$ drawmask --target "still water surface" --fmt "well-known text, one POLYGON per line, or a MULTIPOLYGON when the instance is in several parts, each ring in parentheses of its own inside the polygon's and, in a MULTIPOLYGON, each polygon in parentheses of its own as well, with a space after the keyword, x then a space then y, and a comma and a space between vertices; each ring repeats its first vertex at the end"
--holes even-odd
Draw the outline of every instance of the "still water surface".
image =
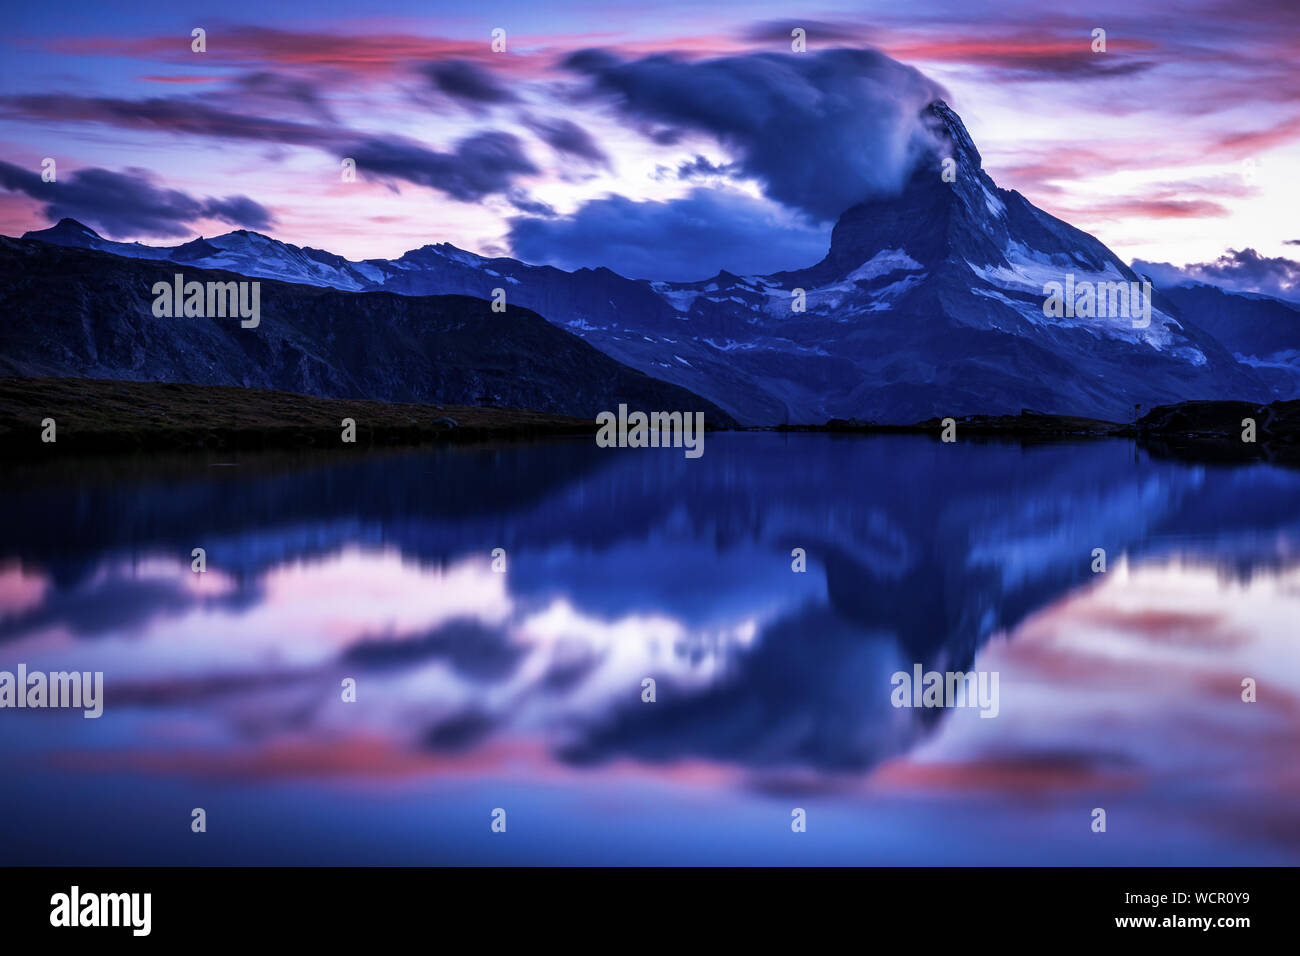
POLYGON ((97 721, 69 711, 0 710, 0 864, 362 863, 1219 864, 1300 862, 1300 472, 1267 465, 1221 467, 1154 459, 1123 441, 1037 446, 935 442, 922 436, 710 435, 698 461, 674 451, 596 449, 589 440, 321 458, 140 459, 66 469, 10 468, 0 490, 0 669, 104 671, 105 711, 97 721), (998 672, 998 713, 891 706, 891 674, 924 670, 998 672), (207 810, 207 833, 190 832, 192 808, 207 810), (807 811, 807 833, 791 833, 792 809, 807 811), (206 548, 207 572, 191 571, 193 548, 206 548), (1258 681, 1257 703, 1241 701, 1245 677, 1258 681), (1107 832, 1092 832, 1093 808, 1106 809, 1107 832), (507 813, 506 833, 490 832, 494 808, 507 813), (1107 572, 1092 573, 1095 548, 1106 549, 1107 572), (792 571, 793 549, 807 552, 807 572, 792 571), (643 679, 656 680, 656 702, 642 702, 643 679), (356 703, 341 700, 347 677, 357 680, 356 703), (493 569, 494 548, 505 549, 505 573, 493 569))

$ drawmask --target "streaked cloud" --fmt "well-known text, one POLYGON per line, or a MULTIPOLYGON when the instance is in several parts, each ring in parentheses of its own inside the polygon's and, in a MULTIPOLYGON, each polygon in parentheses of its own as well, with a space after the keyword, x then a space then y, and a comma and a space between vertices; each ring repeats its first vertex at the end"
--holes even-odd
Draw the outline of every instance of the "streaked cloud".
POLYGON ((125 237, 143 234, 174 237, 189 235, 197 223, 204 220, 216 220, 236 226, 264 230, 270 228, 275 219, 267 208, 244 195, 199 199, 179 191, 158 186, 146 170, 134 169, 118 172, 96 168, 76 169, 55 182, 43 182, 40 174, 0 161, 0 189, 24 194, 43 203, 44 214, 50 219, 74 218, 110 237, 125 237))

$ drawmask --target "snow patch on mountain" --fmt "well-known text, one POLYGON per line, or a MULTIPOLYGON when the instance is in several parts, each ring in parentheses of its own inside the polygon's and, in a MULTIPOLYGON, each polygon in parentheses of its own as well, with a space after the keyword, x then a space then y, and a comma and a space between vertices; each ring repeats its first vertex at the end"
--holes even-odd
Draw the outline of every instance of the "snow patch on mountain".
POLYGON ((903 249, 885 249, 876 254, 846 276, 846 280, 851 283, 870 280, 897 271, 908 271, 923 270, 923 265, 910 257, 903 249))
POLYGON ((652 282, 650 287, 677 311, 683 313, 689 313, 695 300, 702 294, 700 290, 688 289, 677 289, 664 282, 652 282))
MULTIPOLYGON (((965 263, 977 276, 998 289, 1022 294, 1021 298, 995 294, 992 290, 972 288, 976 294, 997 298, 1035 325, 1088 328, 1113 337, 1146 344, 1155 349, 1176 348, 1175 333, 1183 328, 1176 319, 1151 305, 1150 326, 1144 328, 1134 327, 1134 313, 1109 315, 1104 292, 1098 298, 1097 316, 1047 316, 1043 309, 1049 285, 1065 286, 1068 276, 1072 276, 1072 287, 1077 290, 1089 282, 1094 289, 1104 288, 1113 283, 1122 283, 1132 292, 1133 282, 1110 262, 1101 272, 1082 267, 1068 255, 1041 253, 1018 242, 1010 242, 1006 251, 1008 266, 985 266, 969 262, 965 263)), ((1203 361, 1205 357, 1194 348, 1188 355, 1203 361)), ((1146 298, 1154 293, 1149 286, 1139 294, 1146 298)))

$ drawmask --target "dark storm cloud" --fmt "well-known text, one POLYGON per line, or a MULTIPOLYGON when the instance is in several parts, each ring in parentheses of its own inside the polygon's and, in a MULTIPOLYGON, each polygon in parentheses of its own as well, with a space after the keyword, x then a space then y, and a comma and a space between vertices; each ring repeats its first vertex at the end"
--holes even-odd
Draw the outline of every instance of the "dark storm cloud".
POLYGON ((532 196, 524 190, 515 189, 508 193, 506 197, 512 207, 528 216, 552 218, 557 215, 556 210, 549 204, 532 196))
POLYGON ((0 116, 100 123, 120 128, 168 132, 227 140, 274 142, 312 147, 356 161, 359 173, 402 180, 442 191, 456 200, 475 201, 489 194, 508 192, 517 177, 538 172, 514 134, 488 130, 458 141, 449 152, 431 149, 413 141, 396 136, 365 136, 340 126, 279 120, 244 114, 189 98, 155 98, 132 100, 53 94, 0 98, 0 116))
POLYGON ((724 269, 737 274, 762 274, 810 265, 824 257, 830 240, 826 230, 786 220, 771 204, 734 190, 696 188, 688 197, 664 202, 638 202, 615 195, 586 202, 572 215, 558 218, 515 218, 510 221, 509 238, 514 254, 528 261, 570 269, 603 265, 627 277, 691 281, 711 276, 724 269))
POLYGON ((51 183, 43 182, 38 173, 0 161, 0 188, 21 193, 45 203, 44 213, 52 220, 69 217, 91 226, 104 235, 115 237, 148 234, 163 236, 182 236, 192 232, 190 224, 197 220, 209 218, 248 228, 265 229, 272 225, 273 217, 265 207, 245 196, 198 199, 177 190, 161 188, 154 184, 145 170, 131 169, 121 173, 95 168, 76 170, 51 183))
POLYGON ((266 229, 274 222, 268 211, 258 203, 244 196, 229 196, 220 199, 210 198, 204 202, 204 214, 209 217, 253 229, 266 229))
POLYGON ((680 162, 674 172, 666 167, 657 167, 655 178, 661 180, 671 176, 679 180, 688 181, 721 177, 729 177, 738 171, 735 163, 714 163, 701 155, 696 155, 694 159, 680 162))
POLYGON ((329 126, 255 116, 209 104, 193 98, 154 97, 136 100, 105 97, 85 97, 72 94, 41 94, 0 97, 0 117, 67 122, 91 122, 119 128, 204 136, 223 139, 274 142, 296 145, 326 146, 336 138, 337 132, 329 126))
POLYGON ((584 50, 565 58, 564 67, 589 79, 591 95, 607 99, 628 119, 711 134, 733 151, 741 171, 762 183, 769 197, 825 221, 834 219, 847 208, 867 198, 896 192, 929 143, 918 115, 929 102, 946 97, 943 89, 917 71, 873 50, 840 49, 808 54, 755 54, 692 62, 662 54, 629 61, 603 50, 584 50))
POLYGON ((324 122, 333 122, 334 118, 329 106, 321 96, 317 84, 303 79, 269 71, 259 71, 246 74, 236 79, 232 98, 243 110, 265 112, 269 109, 288 107, 296 109, 317 120, 324 122))
POLYGON ((585 160, 591 163, 608 167, 610 163, 609 157, 599 146, 589 132, 577 124, 569 120, 555 117, 540 118, 529 115, 522 118, 525 125, 553 149, 560 153, 585 160))
POLYGON ((479 107, 503 104, 517 101, 517 95, 499 82, 488 69, 467 60, 456 59, 427 63, 419 69, 430 81, 437 91, 465 105, 479 107))
POLYGON ((1265 257, 1250 247, 1242 250, 1230 249, 1213 262, 1175 266, 1169 263, 1151 262, 1136 260, 1133 265, 1135 269, 1152 277, 1156 282, 1170 285, 1187 282, 1196 282, 1216 285, 1231 291, 1260 293, 1300 303, 1300 262, 1283 257, 1265 257))
POLYGON ((470 619, 455 619, 418 636, 404 640, 366 638, 351 646, 342 656, 343 663, 378 669, 409 667, 426 661, 439 660, 447 662, 455 672, 469 679, 485 682, 503 681, 515 672, 524 655, 524 650, 512 642, 505 632, 470 619))
POLYGON ((741 33, 744 38, 752 41, 789 43, 793 41, 792 31, 797 28, 805 30, 805 40, 809 45, 819 42, 851 43, 856 44, 868 42, 872 31, 858 24, 801 19, 797 20, 769 20, 752 24, 741 33))
POLYGON ((451 152, 442 152, 428 149, 411 142, 389 138, 367 138, 351 145, 349 155, 356 160, 358 170, 400 179, 439 190, 456 199, 472 202, 490 194, 507 192, 517 177, 539 172, 523 151, 521 140, 511 134, 499 131, 490 131, 472 135, 458 142, 451 152))

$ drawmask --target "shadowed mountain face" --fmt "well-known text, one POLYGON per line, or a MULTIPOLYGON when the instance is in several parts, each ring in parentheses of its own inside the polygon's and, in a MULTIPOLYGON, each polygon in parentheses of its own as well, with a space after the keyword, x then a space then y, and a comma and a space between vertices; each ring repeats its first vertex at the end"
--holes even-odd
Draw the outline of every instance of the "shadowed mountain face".
POLYGON ((402 296, 384 292, 352 293, 324 287, 260 280, 260 325, 244 329, 239 318, 155 317, 153 284, 171 282, 179 271, 187 282, 226 282, 240 276, 23 240, 0 239, 0 305, 11 318, 0 331, 0 373, 25 376, 65 376, 254 387, 341 398, 516 407, 589 417, 624 402, 637 409, 703 411, 711 421, 726 425, 731 419, 697 395, 617 363, 588 344, 516 304, 494 313, 487 301, 461 296, 402 296))
POLYGON ((1128 421, 1134 408, 1191 399, 1266 401, 1295 396, 1295 378, 1236 358, 1199 321, 1201 303, 1154 294, 1149 325, 1135 328, 1131 316, 1047 317, 1043 309, 1047 282, 1138 283, 1142 279, 1096 239, 1039 210, 1014 191, 1001 190, 981 168, 981 156, 955 113, 938 101, 924 112, 937 148, 913 173, 899 195, 857 205, 840 216, 826 258, 810 268, 764 276, 720 275, 694 283, 630 280, 603 268, 571 272, 476 256, 446 244, 424 246, 395 260, 350 261, 321 250, 299 248, 244 230, 167 249, 106 241, 71 219, 26 238, 356 291, 381 289, 410 296, 453 293, 491 299, 495 288, 627 365, 705 396, 745 424, 820 423, 830 418, 863 418, 896 423, 948 415, 1016 413, 1024 409, 1128 421), (793 310, 800 289, 806 310, 793 310))
POLYGON ((1300 305, 1267 296, 1229 292, 1211 285, 1192 284, 1170 287, 1165 294, 1184 315, 1195 316, 1198 325, 1210 333, 1241 361, 1253 367, 1260 376, 1272 382, 1280 393, 1294 392, 1300 385, 1300 305))

